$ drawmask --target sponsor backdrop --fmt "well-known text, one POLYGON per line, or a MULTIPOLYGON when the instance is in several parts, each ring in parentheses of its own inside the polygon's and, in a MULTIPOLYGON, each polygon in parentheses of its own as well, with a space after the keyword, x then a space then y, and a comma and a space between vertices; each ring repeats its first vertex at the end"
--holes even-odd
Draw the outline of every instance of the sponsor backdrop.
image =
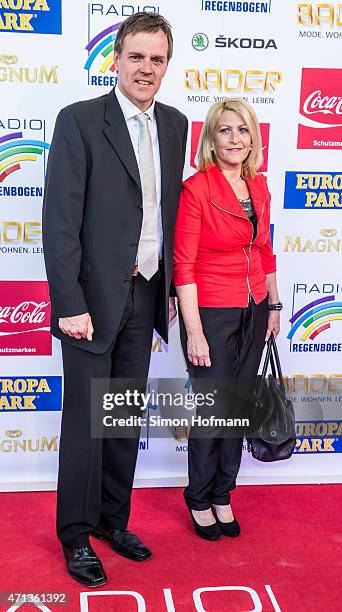
MULTIPOLYGON (((85 0, 0 0, 0 357, 0 485, 3 490, 55 488, 62 398, 62 371, 60 345, 48 331, 49 303, 41 237, 41 213, 45 170, 55 119, 60 108, 74 101, 106 94, 116 82, 112 48, 121 20, 139 10, 162 12, 172 23, 176 49, 158 99, 177 107, 190 118, 185 177, 194 172, 196 147, 204 118, 211 102, 231 96, 241 96, 253 105, 261 124, 264 152, 263 170, 267 175, 272 198, 272 224, 274 248, 278 256, 278 281, 284 307, 279 345, 288 387, 296 407, 298 439, 295 455, 288 461, 273 465, 257 464, 245 451, 239 480, 246 483, 315 482, 341 481, 341 427, 342 287, 341 274, 342 231, 341 162, 342 136, 342 70, 340 64, 342 38, 342 4, 272 0, 259 1, 179 0, 143 3, 138 0, 93 2, 85 0)), ((135 484, 164 485, 186 482, 186 431, 175 429, 168 438, 156 439, 143 432, 135 484)), ((151 376, 182 377, 185 373, 176 323, 172 327, 169 348, 157 336, 153 338, 151 376)))

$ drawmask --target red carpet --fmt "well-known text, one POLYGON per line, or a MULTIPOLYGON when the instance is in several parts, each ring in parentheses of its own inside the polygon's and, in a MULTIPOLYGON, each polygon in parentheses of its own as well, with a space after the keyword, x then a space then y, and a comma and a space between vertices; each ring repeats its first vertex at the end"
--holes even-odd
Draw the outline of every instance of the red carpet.
MULTIPOLYGON (((152 560, 142 564, 132 562, 114 554, 106 544, 93 539, 93 546, 103 561, 109 580, 101 591, 134 591, 140 593, 146 604, 146 612, 224 612, 238 612, 252 610, 291 612, 336 612, 342 609, 342 485, 287 486, 240 486, 234 495, 233 506, 242 526, 242 535, 235 539, 222 538, 217 542, 204 542, 195 535, 179 489, 142 489, 133 491, 132 518, 130 526, 155 553, 152 560), (202 593, 202 607, 193 604, 193 591, 201 587, 246 587, 242 590, 202 593), (168 605, 165 601, 163 589, 167 589, 168 605), (264 585, 270 585, 270 597, 264 585)), ((1 592, 67 592, 67 605, 48 605, 44 610, 79 612, 81 591, 97 594, 98 590, 87 590, 70 579, 65 570, 61 549, 54 535, 55 493, 1 493, 1 518, 2 522, 0 588, 1 592)), ((145 610, 130 595, 89 596, 87 611, 92 612, 133 612, 145 610)), ((24 605, 19 610, 38 610, 34 605, 24 605)), ((10 609, 12 604, 0 605, 1 612, 10 609)))

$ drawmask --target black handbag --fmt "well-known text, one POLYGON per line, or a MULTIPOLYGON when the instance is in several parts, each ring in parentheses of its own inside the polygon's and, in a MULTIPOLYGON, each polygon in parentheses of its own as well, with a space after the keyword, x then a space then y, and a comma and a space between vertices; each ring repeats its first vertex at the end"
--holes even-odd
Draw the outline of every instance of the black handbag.
POLYGON ((252 420, 247 439, 247 448, 254 458, 260 461, 269 462, 282 460, 290 458, 293 453, 296 442, 295 417, 292 402, 286 398, 285 389, 278 352, 274 336, 272 334, 268 340, 266 356, 261 375, 258 376, 254 392, 252 420), (266 374, 270 364, 272 374, 266 374))

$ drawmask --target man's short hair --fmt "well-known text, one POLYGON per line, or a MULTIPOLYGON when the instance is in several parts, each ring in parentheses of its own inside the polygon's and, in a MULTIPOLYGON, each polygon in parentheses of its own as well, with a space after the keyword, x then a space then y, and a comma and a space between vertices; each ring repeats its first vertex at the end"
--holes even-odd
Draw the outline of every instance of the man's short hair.
POLYGON ((171 60, 173 49, 173 40, 170 23, 160 14, 148 12, 139 12, 130 16, 124 21, 122 23, 118 31, 114 46, 114 52, 121 54, 126 36, 130 34, 135 34, 139 32, 151 32, 155 33, 161 30, 165 33, 168 41, 168 47, 167 60, 171 60))

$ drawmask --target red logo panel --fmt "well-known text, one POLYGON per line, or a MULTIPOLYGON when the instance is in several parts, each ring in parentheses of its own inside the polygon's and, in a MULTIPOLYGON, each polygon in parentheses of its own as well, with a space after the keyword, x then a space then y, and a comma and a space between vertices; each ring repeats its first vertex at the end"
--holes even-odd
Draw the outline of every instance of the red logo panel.
POLYGON ((299 111, 300 115, 298 130, 298 136, 297 149, 335 149, 342 148, 342 69, 325 69, 303 68, 299 111))
MULTIPOLYGON (((267 172, 268 166, 269 139, 270 129, 270 123, 261 123, 260 128, 262 141, 263 161, 262 165, 259 170, 261 172, 267 172)), ((190 165, 196 169, 195 158, 198 146, 200 136, 203 126, 203 122, 192 122, 191 140, 190 161, 190 165)))
POLYGON ((44 281, 0 281, 0 355, 26 355, 52 355, 52 339, 49 326, 50 316, 50 304, 48 290, 48 283, 44 281))

